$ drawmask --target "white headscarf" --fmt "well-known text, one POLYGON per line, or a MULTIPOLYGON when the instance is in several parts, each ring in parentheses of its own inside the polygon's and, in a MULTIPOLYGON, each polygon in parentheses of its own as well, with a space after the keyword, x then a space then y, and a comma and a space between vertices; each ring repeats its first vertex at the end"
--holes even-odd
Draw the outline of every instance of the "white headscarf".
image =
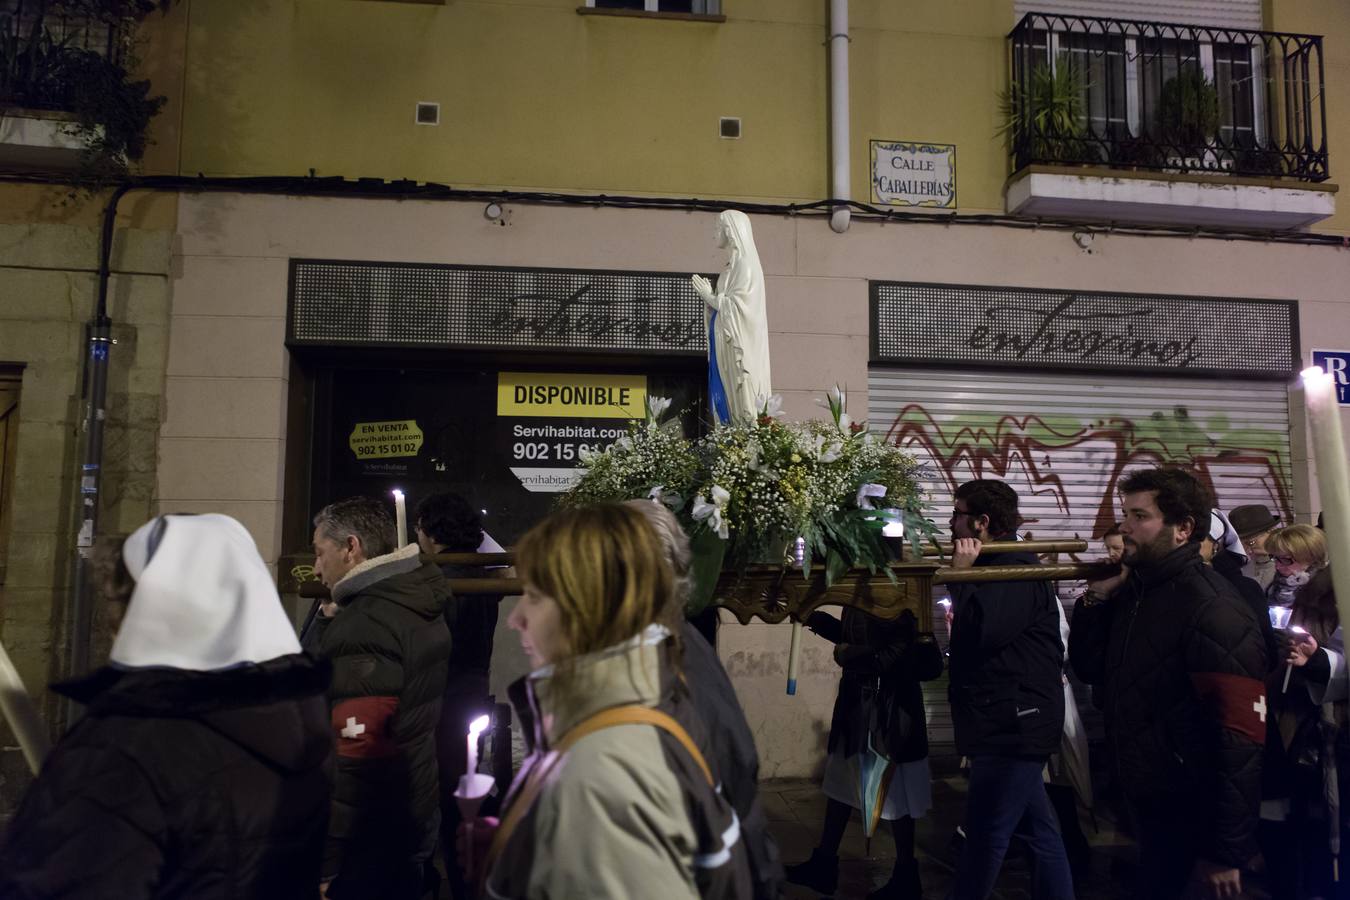
POLYGON ((247 530, 233 518, 219 514, 162 516, 142 526, 128 538, 121 553, 136 586, 109 656, 113 664, 127 668, 166 667, 197 671, 213 671, 301 652, 293 627, 282 608, 276 587, 247 530))
POLYGON ((1226 514, 1220 510, 1214 509, 1211 513, 1209 536, 1218 549, 1231 551, 1243 559, 1244 564, 1248 557, 1246 550, 1239 536, 1231 524, 1226 514))

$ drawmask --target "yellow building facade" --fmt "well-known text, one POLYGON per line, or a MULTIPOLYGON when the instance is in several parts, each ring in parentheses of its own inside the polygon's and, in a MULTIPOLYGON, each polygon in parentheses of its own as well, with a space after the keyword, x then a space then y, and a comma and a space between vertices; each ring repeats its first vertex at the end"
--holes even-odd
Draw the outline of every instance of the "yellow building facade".
MULTIPOLYGON (((306 547, 309 517, 340 490, 382 492, 400 478, 474 490, 432 451, 387 478, 347 469, 345 405, 400 420, 441 414, 430 405, 386 408, 353 395, 362 380, 421 392, 474 391, 509 370, 634 374, 701 398, 702 346, 567 345, 535 333, 529 347, 487 324, 413 348, 365 318, 337 338, 300 330, 298 314, 314 301, 319 318, 423 294, 447 305, 423 312, 429 333, 448 317, 476 323, 475 298, 456 278, 554 278, 600 291, 676 291, 689 274, 721 269, 712 235, 716 208, 734 204, 750 211, 767 279, 774 384, 792 417, 819 415, 816 398, 835 383, 849 386, 854 415, 933 460, 934 519, 943 520, 949 483, 979 474, 1018 480, 1037 534, 1095 537, 1097 519, 1073 511, 1110 498, 1109 466, 1177 458, 1209 466, 1222 502, 1261 496, 1288 518, 1306 520, 1319 502, 1296 397, 1285 386, 1315 349, 1350 350, 1350 257, 1335 239, 1350 232, 1334 188, 1350 142, 1350 13, 1333 0, 1287 0, 1231 6, 1269 31, 1317 35, 1330 179, 1169 172, 1105 160, 1044 167, 1045 184, 1012 170, 999 94, 1009 91, 1020 0, 919 4, 866 0, 848 3, 848 193, 863 205, 841 231, 829 227, 832 194, 830 4, 811 0, 722 0, 715 15, 619 15, 578 0, 185 0, 142 23, 142 66, 167 102, 152 126, 144 174, 196 180, 143 184, 120 200, 110 265, 111 381, 101 532, 127 531, 154 513, 222 511, 241 519, 287 587, 306 547), (1157 309, 1169 321, 1214 345, 1203 373, 1123 359, 1094 367, 1078 359, 979 359, 929 349, 970 324, 943 303, 1006 305, 1012 289, 1037 292, 1027 303, 1078 295, 1157 309), (1022 403, 1029 396, 1120 397, 1128 435, 1100 429, 1088 412, 1073 441, 1052 442, 1027 422, 1076 422, 1077 408, 1022 403), (994 423, 1015 416, 1022 456, 943 444, 966 421, 994 423), (875 178, 916 167, 906 184, 943 184, 938 207, 884 206, 875 178), (1047 491, 1035 468, 1043 457, 1072 470, 1084 493, 1047 491), (1201 439, 1147 426, 1156 413, 1174 426, 1177 406, 1195 410, 1201 439), (306 279, 334 271, 330 297, 305 293, 306 279), (1255 327, 1264 337, 1249 347, 1229 338, 1255 327), (1018 213, 1013 201, 1072 214, 1018 213), (1211 461, 1198 445, 1229 447, 1211 461), (406 288, 383 294, 380 277, 406 288)), ((63 205, 63 188, 0 182, 0 359, 21 386, 7 527, 0 635, 34 694, 68 670, 70 573, 77 537, 84 331, 96 293, 104 194, 63 205)), ((836 672, 827 644, 808 638, 799 696, 783 696, 787 626, 725 624, 720 650, 753 721, 768 776, 808 775, 820 764, 836 672)), ((496 428, 488 411, 436 420, 462 437, 496 428)), ((1089 16, 1101 3, 1054 0, 1050 13, 1089 16)), ((938 692, 932 694, 935 742, 951 739, 938 692)), ((6 735, 3 771, 18 784, 22 768, 6 735)), ((505 498, 523 517, 549 498, 505 498)))

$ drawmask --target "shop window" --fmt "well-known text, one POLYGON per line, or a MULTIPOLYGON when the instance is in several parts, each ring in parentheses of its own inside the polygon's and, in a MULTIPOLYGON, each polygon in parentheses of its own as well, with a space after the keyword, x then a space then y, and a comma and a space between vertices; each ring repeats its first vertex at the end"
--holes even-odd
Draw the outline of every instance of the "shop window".
POLYGON ((551 512, 584 452, 604 448, 626 432, 630 415, 641 417, 642 393, 671 398, 687 435, 696 436, 701 418, 705 374, 645 374, 639 366, 601 371, 566 365, 545 370, 537 366, 463 371, 338 367, 319 370, 316 387, 316 440, 312 458, 311 514, 331 501, 356 495, 388 497, 395 487, 407 494, 410 530, 417 503, 428 494, 446 491, 459 493, 484 512, 484 529, 502 545, 511 546, 527 529, 551 512))

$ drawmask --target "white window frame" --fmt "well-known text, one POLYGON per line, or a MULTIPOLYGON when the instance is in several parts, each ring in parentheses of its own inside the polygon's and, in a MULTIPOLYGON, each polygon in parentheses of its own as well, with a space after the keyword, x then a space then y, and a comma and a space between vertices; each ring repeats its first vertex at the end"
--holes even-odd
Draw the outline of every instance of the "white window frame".
MULTIPOLYGON (((701 11, 696 10, 692 15, 720 15, 721 0, 693 0, 692 6, 696 7, 701 3, 706 7, 701 11)), ((643 0, 643 12, 663 12, 660 8, 661 0, 643 0)), ((596 0, 585 0, 585 5, 592 8, 596 8, 596 0)))
MULTIPOLYGON (((1126 103, 1126 123, 1131 133, 1138 133, 1141 122, 1140 71, 1141 67, 1137 37, 1129 36, 1124 39, 1126 103)), ((1250 50, 1252 59, 1254 134, 1258 146, 1265 146, 1265 93, 1258 89, 1264 78, 1264 60, 1259 47, 1253 45, 1250 50)), ((1211 41, 1197 40, 1199 64, 1204 75, 1210 82, 1215 82, 1214 46, 1211 41)), ((1076 33, 1072 31, 1050 31, 1048 41, 1051 70, 1056 71, 1061 51, 1060 35, 1076 33)))

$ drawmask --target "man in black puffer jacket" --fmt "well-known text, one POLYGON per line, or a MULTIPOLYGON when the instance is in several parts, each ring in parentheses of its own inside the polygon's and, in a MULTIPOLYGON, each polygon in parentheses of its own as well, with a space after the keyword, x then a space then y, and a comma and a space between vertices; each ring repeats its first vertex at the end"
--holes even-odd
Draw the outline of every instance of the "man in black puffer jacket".
POLYGON ((273 582, 246 529, 228 516, 163 515, 137 530, 120 549, 98 560, 106 582, 102 593, 113 609, 131 597, 106 667, 53 689, 85 705, 85 713, 51 753, 0 843, 0 896, 8 900, 264 900, 317 897, 334 759, 326 703, 329 665, 302 654, 273 582))
POLYGON ((421 563, 416 543, 394 550, 394 524, 388 509, 370 498, 354 498, 329 505, 315 517, 316 573, 330 589, 332 600, 315 620, 312 637, 322 658, 332 661, 331 716, 338 761, 324 871, 330 899, 381 897, 402 900, 420 897, 430 875, 440 819, 436 734, 451 642, 443 614, 451 591, 437 567, 421 563))
POLYGON ((1199 547, 1214 504, 1211 492, 1190 474, 1172 467, 1134 472, 1122 480, 1126 574, 1090 584, 1074 611, 1070 644, 1071 664, 1084 682, 1104 686, 1106 723, 1127 805, 1136 820, 1142 863, 1138 898, 1169 900, 1193 891, 1214 899, 1239 896, 1241 867, 1255 855, 1266 706, 1263 680, 1268 662, 1258 614, 1239 597, 1233 585, 1200 560, 1199 547))
MULTIPOLYGON (((952 585, 953 617, 950 648, 950 697, 957 750, 970 759, 970 783, 965 820, 966 836, 953 891, 954 900, 984 900, 994 888, 1013 830, 1023 821, 1036 865, 1038 896, 1052 900, 1073 900, 1072 877, 1055 815, 1043 786, 1042 771, 1051 753, 1059 748, 1064 716, 1062 671, 1064 650, 1059 631, 1058 601, 1046 582, 993 581, 952 585)), ((979 555, 983 542, 1015 540, 1019 520, 1017 496, 1003 481, 978 479, 958 486, 951 523, 955 546, 952 568, 1039 564, 1032 552, 1013 552, 979 555)))

